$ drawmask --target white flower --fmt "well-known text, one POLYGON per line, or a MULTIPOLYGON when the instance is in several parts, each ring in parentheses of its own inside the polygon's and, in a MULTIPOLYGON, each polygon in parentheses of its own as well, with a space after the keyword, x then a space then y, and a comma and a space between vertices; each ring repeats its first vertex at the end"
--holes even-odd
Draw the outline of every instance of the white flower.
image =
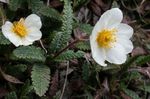
POLYGON ((129 25, 122 23, 121 22, 123 18, 123 15, 120 9, 116 8, 112 8, 112 9, 107 11, 104 13, 96 24, 94 28, 90 37, 90 42, 92 54, 92 56, 97 63, 102 66, 106 66, 108 65, 104 62, 107 61, 111 63, 117 64, 121 64, 125 62, 127 58, 127 54, 131 52, 133 48, 133 45, 130 39, 133 34, 133 29, 129 25))
POLYGON ((42 34, 40 30, 40 29, 42 25, 40 17, 35 14, 33 14, 29 15, 26 19, 21 18, 19 21, 11 23, 12 22, 6 21, 5 23, 2 27, 2 32, 5 37, 11 41, 9 42, 12 42, 16 47, 20 45, 22 45, 26 46, 31 44, 35 41, 41 39, 42 34))

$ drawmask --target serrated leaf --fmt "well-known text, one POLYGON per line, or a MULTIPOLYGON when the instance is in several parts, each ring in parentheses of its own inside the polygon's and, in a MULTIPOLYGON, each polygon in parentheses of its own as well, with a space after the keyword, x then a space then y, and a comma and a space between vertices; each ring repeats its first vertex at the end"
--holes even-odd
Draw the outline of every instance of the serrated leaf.
POLYGON ((5 99, 18 99, 17 96, 16 92, 15 91, 8 93, 5 97, 5 99))
POLYGON ((9 7, 12 11, 16 11, 20 6, 23 0, 9 0, 9 7))
POLYGON ((80 8, 86 4, 89 3, 90 0, 74 0, 73 6, 75 10, 79 9, 80 8))
POLYGON ((63 33, 61 32, 56 33, 55 31, 55 35, 50 45, 50 48, 52 52, 55 52, 59 50, 61 45, 61 41, 63 41, 60 39, 64 39, 62 37, 63 33))
POLYGON ((3 45, 8 45, 12 43, 8 40, 8 38, 7 40, 1 32, 0 33, 0 44, 3 45))
POLYGON ((39 13, 50 18, 55 18, 53 19, 61 20, 60 14, 54 9, 52 8, 50 8, 46 6, 44 7, 42 7, 39 12, 41 12, 39 13))
POLYGON ((75 52, 71 50, 69 50, 59 55, 55 60, 56 61, 63 61, 68 60, 66 61, 78 58, 84 57, 84 53, 85 54, 83 51, 79 51, 75 52))
POLYGON ((33 12, 40 14, 42 14, 44 16, 55 19, 60 20, 61 20, 61 16, 60 15, 57 11, 58 10, 56 10, 45 5, 44 5, 43 1, 37 0, 28 0, 29 7, 31 8, 33 12))
POLYGON ((57 32, 56 33, 51 43, 51 44, 50 48, 52 52, 55 52, 61 49, 65 46, 67 45, 67 43, 69 40, 71 36, 72 32, 73 15, 72 6, 71 7, 71 2, 70 2, 67 0, 65 0, 64 4, 64 8, 63 12, 64 14, 62 20, 62 24, 63 22, 61 29, 61 31, 57 32))
POLYGON ((132 91, 133 90, 125 89, 124 87, 123 91, 129 96, 133 99, 141 99, 136 92, 132 91))
POLYGON ((13 51, 13 55, 19 59, 28 60, 26 61, 31 61, 44 62, 46 59, 44 55, 44 53, 41 48, 33 46, 22 46, 17 48, 13 51))
POLYGON ((78 49, 83 50, 90 50, 90 44, 87 40, 86 42, 80 42, 75 45, 78 49))
POLYGON ((89 35, 92 33, 93 27, 89 24, 79 24, 79 29, 80 27, 81 31, 89 35))
POLYGON ((148 62, 150 62, 150 55, 146 55, 148 56, 139 56, 136 61, 137 64, 140 65, 144 64, 148 62))
POLYGON ((48 89, 50 81, 50 70, 47 66, 40 64, 35 64, 32 69, 31 75, 33 87, 37 95, 42 96, 45 94, 48 89))
POLYGON ((139 79, 143 76, 137 71, 133 71, 131 72, 126 72, 125 75, 122 76, 125 78, 121 79, 129 82, 130 80, 139 79))
POLYGON ((27 0, 29 8, 32 9, 33 12, 35 13, 39 13, 40 9, 44 6, 43 1, 39 0, 27 0))

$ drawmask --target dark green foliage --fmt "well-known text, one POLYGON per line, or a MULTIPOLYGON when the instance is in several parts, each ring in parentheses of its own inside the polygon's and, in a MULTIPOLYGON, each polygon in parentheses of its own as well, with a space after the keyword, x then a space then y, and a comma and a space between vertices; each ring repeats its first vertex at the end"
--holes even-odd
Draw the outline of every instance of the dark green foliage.
POLYGON ((146 92, 150 93, 150 85, 141 85, 143 86, 138 86, 139 89, 145 92, 146 92))
POLYGON ((74 0, 73 4, 74 8, 74 10, 76 10, 82 7, 90 1, 91 0, 74 0))
POLYGON ((138 59, 136 61, 137 64, 140 65, 144 64, 148 62, 150 62, 150 55, 146 55, 148 56, 142 56, 138 57, 138 59))
POLYGON ((46 17, 53 18, 59 20, 61 20, 61 16, 60 15, 55 9, 48 7, 45 5, 44 5, 42 1, 38 0, 28 0, 29 7, 31 8, 33 12, 40 14, 44 15, 42 16, 48 16, 46 17))
POLYGON ((9 0, 9 6, 12 11, 16 11, 21 5, 21 3, 25 0, 9 0))
POLYGON ((72 13, 73 11, 72 12, 71 2, 70 2, 67 0, 65 0, 64 5, 63 15, 62 22, 63 23, 61 29, 61 31, 57 32, 55 32, 56 34, 53 39, 51 43, 50 49, 54 52, 58 51, 59 50, 65 46, 67 45, 67 43, 69 40, 71 36, 72 32, 73 15, 72 13))
POLYGON ((90 73, 90 71, 89 64, 85 64, 87 63, 83 64, 82 69, 82 77, 84 81, 88 81, 90 73))
POLYGON ((131 58, 128 58, 127 62, 121 66, 122 68, 122 72, 127 70, 129 67, 133 65, 133 63, 140 64, 141 65, 146 63, 150 61, 150 56, 148 55, 146 56, 135 56, 131 58))
POLYGON ((9 65, 8 64, 6 72, 14 76, 20 77, 24 75, 23 74, 27 69, 28 66, 24 64, 19 64, 15 65, 12 66, 11 64, 11 66, 9 65))
POLYGON ((93 27, 89 24, 79 24, 79 27, 83 33, 85 33, 89 35, 92 33, 93 27))
POLYGON ((123 91, 129 96, 133 99, 141 99, 138 95, 138 94, 131 90, 127 89, 124 88, 123 91))
POLYGON ((39 13, 50 18, 57 19, 57 20, 61 20, 61 16, 60 15, 55 9, 47 7, 47 6, 43 7, 39 10, 39 13))
POLYGON ((122 73, 127 70, 130 66, 132 66, 133 63, 137 60, 139 56, 135 56, 135 57, 128 58, 128 59, 124 64, 123 63, 121 67, 122 69, 120 73, 122 73))
POLYGON ((4 37, 4 36, 0 31, 0 44, 3 45, 9 45, 10 43, 10 41, 4 37))
POLYGON ((45 94, 48 89, 48 88, 50 81, 50 70, 47 66, 40 64, 35 64, 32 69, 31 75, 33 87, 37 95, 42 96, 45 94))
POLYGON ((35 61, 40 62, 44 62, 46 58, 45 59, 44 53, 41 48, 33 46, 21 46, 23 47, 19 47, 14 50, 13 53, 16 58, 21 59, 28 61, 35 61))
POLYGON ((71 50, 67 50, 69 51, 64 52, 58 56, 55 60, 56 61, 62 61, 75 59, 84 57, 84 53, 85 54, 83 51, 79 51, 75 52, 71 50))
POLYGON ((16 92, 13 91, 13 92, 8 93, 5 98, 6 99, 18 99, 17 96, 16 92))
POLYGON ((31 85, 29 80, 28 79, 22 87, 20 93, 20 98, 18 99, 28 99, 30 97, 26 96, 33 90, 33 86, 31 85))
POLYGON ((27 0, 30 10, 31 8, 34 13, 39 13, 40 9, 44 6, 43 1, 39 0, 27 0))
POLYGON ((84 41, 86 42, 80 42, 75 45, 78 49, 83 50, 83 51, 90 50, 90 46, 89 41, 84 41))

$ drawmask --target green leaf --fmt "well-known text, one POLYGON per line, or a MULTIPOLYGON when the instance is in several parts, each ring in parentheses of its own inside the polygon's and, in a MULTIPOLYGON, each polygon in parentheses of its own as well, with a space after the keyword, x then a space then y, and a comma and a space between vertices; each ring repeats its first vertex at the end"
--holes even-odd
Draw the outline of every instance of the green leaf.
POLYGON ((128 79, 128 81, 134 79, 138 79, 142 77, 140 73, 136 71, 131 71, 133 72, 129 73, 129 76, 128 74, 126 78, 128 79))
POLYGON ((20 94, 20 99, 24 99, 25 96, 26 98, 27 94, 28 94, 33 90, 33 86, 31 85, 29 80, 27 80, 23 86, 22 86, 20 94))
POLYGON ((138 87, 139 89, 147 92, 150 93, 150 85, 146 85, 144 86, 140 86, 138 87))
POLYGON ((88 99, 93 99, 93 97, 91 93, 87 91, 85 91, 87 98, 88 99))
POLYGON ((67 0, 65 0, 64 4, 64 8, 63 13, 64 13, 62 21, 63 25, 62 23, 61 31, 57 32, 56 33, 56 34, 53 39, 51 43, 51 44, 50 48, 52 52, 55 52, 61 49, 65 46, 67 45, 67 43, 69 40, 71 36, 72 32, 73 15, 72 7, 70 2, 67 0))
POLYGON ((128 68, 137 60, 139 56, 135 56, 133 57, 129 57, 127 61, 123 64, 121 66, 120 74, 121 74, 127 71, 128 68))
POLYGON ((24 73, 27 69, 27 65, 23 64, 19 64, 15 65, 7 65, 6 68, 7 68, 6 71, 8 73, 12 75, 12 76, 16 76, 19 77, 23 75, 23 71, 24 73))
POLYGON ((129 96, 133 99, 141 99, 136 92, 132 91, 133 90, 125 89, 124 87, 123 91, 129 96))
POLYGON ((127 70, 133 63, 137 63, 139 65, 145 64, 146 62, 150 62, 150 55, 146 55, 148 56, 138 56, 130 57, 125 64, 124 64, 120 67, 123 67, 121 71, 119 72, 121 73, 127 70))
POLYGON ((82 77, 84 81, 88 81, 90 72, 89 64, 85 63, 84 65, 83 63, 82 70, 82 77))
POLYGON ((56 61, 63 61, 67 60, 68 61, 74 59, 83 57, 85 53, 83 51, 79 51, 75 52, 71 50, 67 50, 67 51, 59 55, 55 60, 56 61))
POLYGON ((46 66, 41 64, 35 64, 32 69, 31 75, 33 87, 37 95, 42 96, 45 94, 48 89, 50 81, 50 71, 49 67, 46 66))
POLYGON ((80 42, 74 45, 79 49, 82 50, 90 50, 90 43, 87 41, 83 42, 80 42))
POLYGON ((26 61, 31 61, 44 62, 46 59, 44 55, 44 53, 41 48, 33 46, 22 46, 17 48, 13 51, 13 55, 19 59, 28 60, 26 61))
POLYGON ((75 10, 76 10, 82 7, 86 4, 89 3, 90 0, 74 0, 73 6, 75 10))
POLYGON ((39 13, 40 9, 44 6, 43 1, 39 0, 27 0, 29 8, 33 11, 31 12, 38 13, 39 13))
POLYGON ((29 7, 31 8, 34 13, 42 14, 44 16, 55 19, 60 20, 61 20, 60 14, 57 12, 58 11, 45 5, 44 4, 42 1, 38 0, 28 0, 29 7))
POLYGON ((0 44, 3 45, 9 45, 11 43, 8 39, 7 40, 1 32, 0 31, 0 44))
POLYGON ((92 33, 93 27, 89 24, 79 24, 79 29, 80 27, 81 31, 89 35, 92 33))
POLYGON ((61 16, 60 15, 55 9, 47 7, 48 6, 45 6, 41 8, 39 12, 41 12, 39 13, 50 18, 55 18, 53 19, 61 20, 61 16))
POLYGON ((148 56, 139 56, 136 61, 137 64, 140 65, 144 64, 148 62, 150 62, 150 55, 146 55, 148 56))
POLYGON ((9 8, 13 11, 15 11, 20 7, 23 0, 9 0, 9 8))
POLYGON ((8 93, 5 97, 5 99, 18 99, 17 96, 16 92, 15 91, 8 93))

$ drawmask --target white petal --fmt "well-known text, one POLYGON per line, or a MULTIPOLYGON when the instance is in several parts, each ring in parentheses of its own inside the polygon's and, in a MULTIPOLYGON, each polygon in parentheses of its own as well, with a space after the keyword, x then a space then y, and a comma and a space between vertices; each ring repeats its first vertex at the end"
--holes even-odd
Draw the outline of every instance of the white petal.
POLYGON ((118 41, 117 42, 124 47, 126 54, 130 53, 133 49, 133 42, 132 44, 131 40, 122 38, 118 38, 118 41))
POLYGON ((32 44, 34 43, 30 41, 25 38, 22 38, 22 45, 27 46, 32 44))
POLYGON ((28 16, 25 20, 25 25, 27 28, 34 27, 38 28, 39 30, 41 28, 42 24, 40 17, 35 14, 32 14, 28 16))
POLYGON ((2 32, 5 37, 11 41, 9 42, 12 42, 16 47, 22 44, 21 39, 19 36, 12 32, 12 28, 13 24, 11 22, 7 21, 6 22, 2 27, 2 32))
POLYGON ((126 24, 122 23, 120 23, 117 28, 117 32, 118 30, 117 35, 123 37, 130 39, 128 38, 132 38, 131 37, 133 34, 133 28, 130 26, 126 24))
POLYGON ((117 44, 116 43, 115 47, 112 48, 107 50, 106 53, 106 60, 111 63, 117 64, 121 64, 125 62, 127 57, 124 49, 121 45, 117 44))
POLYGON ((40 40, 42 36, 42 34, 40 30, 34 27, 30 27, 32 28, 28 28, 28 32, 29 31, 27 36, 25 38, 30 41, 32 42, 38 40, 40 40))
POLYGON ((100 65, 103 66, 107 66, 107 64, 105 64, 105 54, 104 50, 99 48, 95 40, 96 39, 91 36, 90 37, 90 42, 92 54, 93 59, 100 65))
POLYGON ((106 28, 113 28, 119 25, 123 18, 123 16, 122 11, 118 8, 113 8, 105 12, 104 13, 101 17, 100 20, 99 20, 102 25, 103 23, 103 27, 106 28))

